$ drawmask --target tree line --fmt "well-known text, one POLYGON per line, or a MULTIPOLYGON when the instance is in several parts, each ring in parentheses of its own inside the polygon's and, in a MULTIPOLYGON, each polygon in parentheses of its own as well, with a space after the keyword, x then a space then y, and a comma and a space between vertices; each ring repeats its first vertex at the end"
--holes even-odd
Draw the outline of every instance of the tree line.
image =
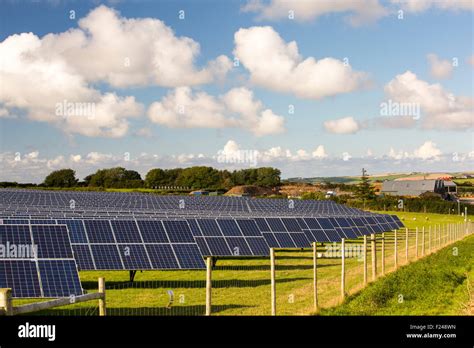
POLYGON ((122 167, 118 167, 98 170, 96 172, 85 177, 83 181, 79 181, 74 170, 70 169, 63 169, 54 171, 47 175, 41 186, 48 187, 71 188, 75 187, 120 188, 145 188, 172 187, 186 187, 190 189, 207 189, 211 190, 228 189, 237 185, 255 185, 267 187, 274 187, 280 185, 280 177, 281 173, 279 169, 268 167, 254 168, 230 171, 226 170, 219 170, 212 167, 202 166, 193 166, 195 167, 167 169, 155 168, 150 170, 143 179, 137 171, 132 170, 128 170, 122 167))

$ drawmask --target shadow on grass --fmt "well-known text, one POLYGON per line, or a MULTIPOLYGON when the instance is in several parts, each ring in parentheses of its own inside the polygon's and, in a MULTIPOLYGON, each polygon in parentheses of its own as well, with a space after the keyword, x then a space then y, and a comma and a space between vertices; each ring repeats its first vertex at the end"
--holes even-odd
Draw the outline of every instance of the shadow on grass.
MULTIPOLYGON (((158 289, 165 288, 169 289, 178 288, 205 288, 206 284, 205 280, 181 280, 167 281, 153 280, 151 281, 136 281, 132 282, 126 281, 108 281, 106 284, 106 290, 137 289, 158 289)), ((235 287, 240 288, 253 287, 267 285, 271 283, 270 279, 252 280, 229 279, 227 280, 212 280, 212 288, 224 288, 235 287)), ((92 281, 83 281, 82 284, 83 289, 96 291, 97 287, 97 283, 92 281)), ((287 279, 289 278, 278 279, 278 283, 283 283, 311 279, 304 277, 298 277, 300 278, 295 278, 287 279)))
MULTIPOLYGON (((224 271, 228 270, 237 271, 259 271, 257 270, 266 271, 270 271, 270 265, 259 265, 237 266, 230 265, 228 266, 216 266, 212 269, 215 271, 224 271)), ((314 268, 312 264, 304 265, 278 265, 277 263, 276 268, 278 270, 305 270, 314 268)), ((333 266, 334 265, 318 265, 318 268, 333 266)), ((278 264, 278 259, 277 262, 278 264)))
MULTIPOLYGON (((128 307, 111 307, 107 308, 107 316, 201 316, 205 315, 205 305, 191 305, 187 306, 183 305, 177 305, 170 308, 163 307, 136 307, 132 308, 128 307)), ((82 308, 58 309, 47 310, 31 313, 28 315, 49 316, 98 316, 98 307, 80 307, 82 308)), ((212 305, 212 313, 217 313, 232 309, 237 309, 248 308, 252 306, 242 305, 231 304, 227 305, 212 305)))

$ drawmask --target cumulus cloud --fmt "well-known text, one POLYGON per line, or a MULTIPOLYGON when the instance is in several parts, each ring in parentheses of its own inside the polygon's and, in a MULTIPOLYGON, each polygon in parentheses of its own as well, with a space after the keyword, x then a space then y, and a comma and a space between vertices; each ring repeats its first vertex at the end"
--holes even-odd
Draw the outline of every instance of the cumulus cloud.
POLYGON ((401 103, 412 103, 418 105, 422 112, 421 124, 423 128, 444 130, 448 129, 455 130, 464 130, 472 128, 474 124, 474 114, 473 109, 474 101, 472 97, 456 96, 448 92, 439 84, 430 84, 425 81, 419 79, 414 73, 408 71, 398 75, 386 85, 384 89, 387 96, 396 102, 401 103))
POLYGON ((313 57, 304 58, 299 54, 297 43, 293 41, 286 43, 272 27, 253 27, 246 29, 241 28, 234 35, 235 45, 234 54, 250 73, 251 83, 279 92, 291 93, 301 98, 317 99, 353 91, 363 86, 367 79, 365 73, 355 71, 347 64, 334 58, 328 57, 317 60, 313 57))
POLYGON ((298 21, 307 21, 315 19, 321 16, 337 13, 341 13, 348 14, 347 18, 351 24, 356 26, 363 24, 371 23, 388 14, 388 11, 380 4, 378 0, 361 0, 357 1, 349 0, 326 0, 310 1, 272 0, 269 2, 264 2, 260 0, 250 0, 242 7, 242 11, 257 13, 258 19, 273 20, 288 18, 290 13, 294 13, 294 19, 298 21))
POLYGON ((246 88, 234 88, 222 96, 216 97, 203 92, 193 92, 190 87, 179 87, 166 95, 161 101, 152 103, 148 111, 148 115, 151 121, 172 128, 214 128, 237 127, 247 130, 258 136, 282 133, 284 129, 284 118, 275 114, 269 109, 265 109, 262 103, 254 98, 253 92, 246 88))
POLYGON ((8 118, 10 117, 10 113, 8 109, 1 107, 0 108, 0 118, 8 118))
POLYGON ((124 18, 115 10, 102 5, 96 8, 78 22, 79 28, 70 30, 63 33, 46 35, 43 39, 42 56, 60 56, 78 73, 85 77, 87 81, 104 81, 115 87, 122 87, 154 84, 167 87, 175 87, 185 85, 193 85, 211 82, 217 77, 222 77, 232 66, 228 57, 220 56, 208 63, 207 67, 200 69, 194 66, 194 62, 200 52, 200 44, 189 37, 177 37, 171 28, 162 21, 154 18, 124 18))
POLYGON ((352 117, 347 117, 339 119, 326 121, 325 120, 324 127, 327 132, 337 134, 354 134, 360 130, 360 126, 358 122, 352 117))
POLYGON ((105 6, 99 6, 78 22, 79 27, 57 34, 48 34, 41 38, 32 33, 14 34, 0 42, 0 54, 2 61, 0 68, 0 79, 7 88, 0 89, 0 117, 7 117, 11 108, 17 108, 31 120, 51 123, 69 134, 75 133, 87 136, 122 137, 128 132, 129 119, 143 114, 143 106, 132 96, 119 96, 113 92, 104 93, 91 86, 104 82, 114 87, 123 87, 147 85, 157 85, 169 87, 206 83, 223 78, 232 66, 230 59, 221 55, 201 69, 195 67, 194 62, 199 53, 199 44, 190 38, 177 36, 162 21, 150 18, 138 19, 128 19, 120 16, 118 12, 105 6))
POLYGON ((437 8, 443 10, 474 10, 474 3, 470 0, 451 0, 447 1, 433 0, 391 0, 392 3, 399 5, 402 9, 413 13, 417 13, 425 11, 432 8, 437 8))
POLYGON ((439 79, 446 79, 451 77, 453 69, 453 65, 452 64, 449 60, 445 60, 439 59, 437 55, 435 54, 428 54, 427 57, 428 61, 430 65, 430 73, 432 77, 439 79))
POLYGON ((0 68, 0 78, 7 87, 0 89, 0 102, 7 108, 16 108, 24 110, 30 119, 54 124, 68 133, 76 133, 88 136, 120 137, 126 133, 128 128, 128 118, 139 116, 142 112, 142 106, 136 102, 134 97, 120 97, 113 93, 103 94, 99 91, 88 86, 84 78, 78 74, 60 57, 45 57, 41 52, 44 41, 31 33, 26 34, 12 35, 0 43, 0 54, 2 61, 0 68))
POLYGON ((413 159, 430 160, 439 161, 442 154, 441 150, 437 146, 433 141, 425 141, 421 146, 415 149, 411 153, 406 151, 395 151, 392 147, 389 152, 388 157, 399 160, 402 159, 413 159))
POLYGON ((323 145, 319 145, 312 153, 313 158, 324 158, 328 157, 328 156, 323 145))

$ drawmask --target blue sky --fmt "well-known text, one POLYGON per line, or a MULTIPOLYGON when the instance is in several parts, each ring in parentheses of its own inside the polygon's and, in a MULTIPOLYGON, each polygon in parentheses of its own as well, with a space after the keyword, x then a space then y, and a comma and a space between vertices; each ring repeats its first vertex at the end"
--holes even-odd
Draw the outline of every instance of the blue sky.
MULTIPOLYGON (((41 181, 45 173, 60 167, 74 167, 81 178, 100 167, 120 165, 139 170, 143 174, 153 167, 175 167, 201 164, 230 169, 254 165, 232 162, 246 151, 258 151, 258 166, 270 165, 280 167, 284 176, 356 175, 364 165, 373 173, 405 171, 473 171, 473 29, 473 11, 468 2, 434 2, 421 9, 409 3, 374 2, 386 10, 385 14, 355 25, 348 19, 355 14, 364 15, 369 6, 362 0, 347 1, 347 10, 343 12, 328 9, 322 14, 318 6, 295 4, 295 19, 280 18, 288 9, 276 2, 261 1, 250 11, 244 9, 246 1, 188 1, 131 1, 104 3, 102 13, 114 13, 118 21, 153 19, 164 23, 173 33, 173 39, 191 38, 201 49, 194 53, 190 68, 195 72, 204 69, 213 76, 209 63, 221 55, 227 57, 225 76, 208 78, 206 82, 189 83, 189 74, 171 85, 163 82, 159 74, 149 77, 152 81, 133 83, 125 76, 126 82, 116 83, 100 74, 110 73, 108 64, 88 69, 88 62, 95 38, 112 23, 95 17, 88 22, 100 24, 93 34, 77 23, 99 8, 99 2, 76 1, 33 2, 25 1, 0 1, 0 51, 25 49, 32 57, 13 61, 0 66, 0 129, 0 180, 41 181), (89 124, 51 116, 53 102, 63 100, 47 88, 47 67, 59 64, 66 72, 82 79, 80 85, 88 90, 80 101, 98 103, 91 95, 113 93, 120 98, 135 97, 130 115, 123 111, 111 116, 117 127, 109 132, 108 125, 100 120, 101 114, 89 124), (317 74, 328 70, 326 66, 302 74, 275 69, 275 83, 259 78, 267 62, 274 61, 283 46, 268 49, 268 56, 253 54, 263 37, 266 42, 296 42, 299 55, 295 65, 313 56, 316 63, 327 57, 333 58, 335 71, 322 78, 317 74), (184 87, 189 89, 192 97, 204 92, 211 99, 210 104, 192 106, 198 115, 173 122, 173 110, 166 110, 165 97, 184 87), (391 116, 393 126, 383 125, 385 116, 380 116, 380 104, 389 99, 402 103, 415 103, 421 107, 421 118, 402 128, 399 114, 391 116), (262 106, 248 118, 232 109, 222 96, 239 87, 252 92, 252 101, 262 106), (92 48, 72 47, 80 53, 70 57, 61 50, 64 44, 72 45, 64 35, 69 30, 81 31, 92 48), (332 83, 331 78, 344 70, 348 86, 358 72, 364 73, 364 80, 346 91, 324 92, 332 83), (210 115, 200 126, 196 126, 200 116, 211 112, 217 106, 227 119, 221 124, 210 115), (31 33, 37 37, 24 48, 14 34, 31 33), (322 92, 303 97, 295 86, 300 83, 322 92), (45 44, 44 36, 51 33, 58 34, 52 48, 45 44), (232 159, 223 164, 215 159, 220 149, 232 159), (161 104, 156 118, 149 115, 152 103, 161 104), (233 36, 242 28, 248 35, 238 42, 233 36), (231 64, 237 55, 238 46, 242 56, 238 68, 231 64), (300 8, 311 15, 303 21, 297 16, 300 8), (263 110, 270 109, 273 115, 269 120, 261 118, 263 110), (24 91, 24 81, 31 81, 31 97, 24 91), (350 71, 340 69, 346 57, 350 71), (452 97, 455 110, 445 107, 452 97), (314 72, 314 80, 299 82, 314 72), (435 64, 427 58, 429 54, 436 55, 435 64), (289 104, 294 106, 294 114, 288 114, 289 104), (185 19, 179 19, 180 10, 185 10, 185 19), (71 10, 75 11, 75 19, 68 18, 71 10), (402 8, 404 19, 396 18, 402 8), (458 61, 458 66, 452 66, 453 58, 458 61), (242 119, 236 123, 229 118, 242 119)), ((92 58, 93 62, 121 59, 106 52, 125 52, 130 42, 118 36, 104 44, 104 54, 92 58)), ((143 40, 151 46, 163 39, 160 32, 145 31, 143 40)), ((137 45, 132 56, 146 60, 146 46, 137 45)), ((183 71, 186 67, 167 62, 166 68, 183 71)), ((334 85, 345 85, 345 79, 334 81, 334 85)), ((68 83, 70 75, 65 75, 60 84, 68 83)), ((244 104, 237 94, 237 104, 244 104)), ((173 44, 164 51, 176 49, 173 44)), ((161 58, 160 50, 152 52, 161 58)))

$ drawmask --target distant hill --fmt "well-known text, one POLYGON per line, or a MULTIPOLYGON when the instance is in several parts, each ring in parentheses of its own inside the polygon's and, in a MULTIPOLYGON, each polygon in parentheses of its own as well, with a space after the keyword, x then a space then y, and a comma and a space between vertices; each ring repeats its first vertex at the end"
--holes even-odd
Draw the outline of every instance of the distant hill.
MULTIPOLYGON (((429 179, 434 179, 444 177, 461 177, 464 175, 473 175, 474 177, 474 172, 447 172, 431 173, 414 172, 410 173, 389 173, 377 174, 369 176, 371 181, 398 180, 420 180, 424 178, 429 179)), ((335 183, 354 184, 360 182, 360 177, 356 176, 334 176, 332 177, 313 177, 305 178, 299 177, 286 179, 286 181, 294 183, 305 183, 314 184, 326 182, 335 183)))

